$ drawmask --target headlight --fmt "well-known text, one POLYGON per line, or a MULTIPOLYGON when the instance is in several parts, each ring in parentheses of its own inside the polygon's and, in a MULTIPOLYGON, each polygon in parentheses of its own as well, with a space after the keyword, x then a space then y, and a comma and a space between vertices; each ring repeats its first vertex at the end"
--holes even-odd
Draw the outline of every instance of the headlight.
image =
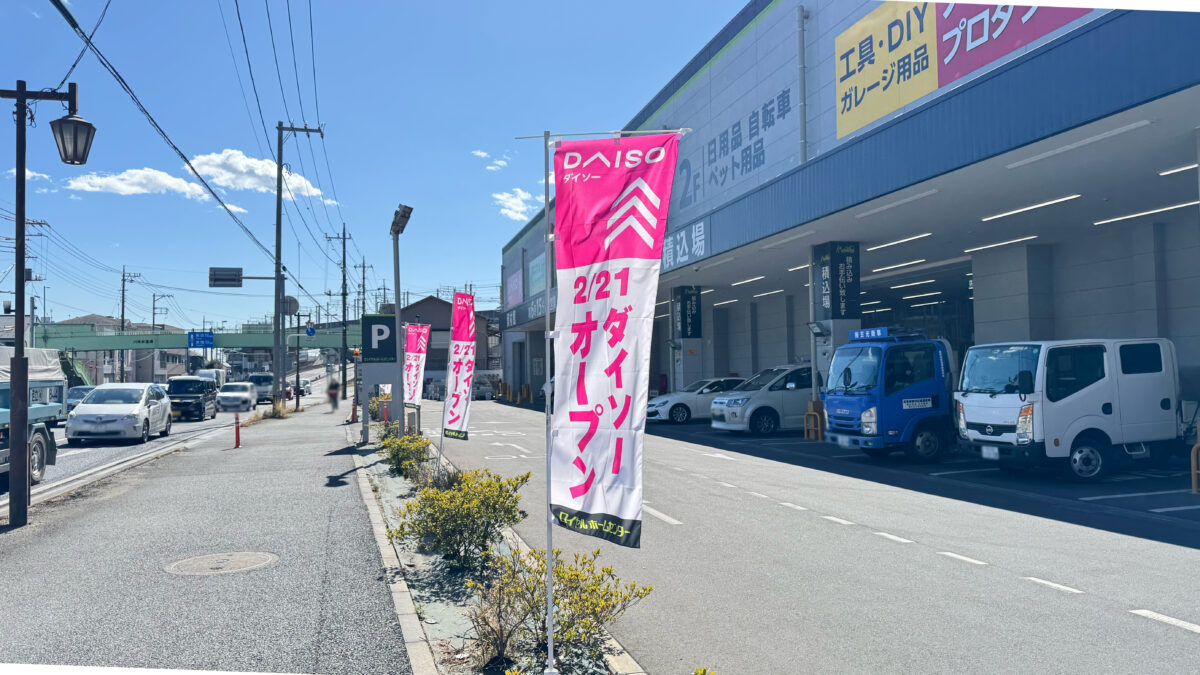
POLYGON ((877 420, 877 409, 873 406, 863 411, 860 416, 861 426, 863 435, 869 436, 873 436, 878 433, 877 420))
POLYGON ((732 407, 743 407, 751 400, 747 397, 743 398, 729 399, 727 402, 727 406, 732 407))
POLYGON ((68 415, 68 419, 72 419, 76 417, 76 413, 74 411, 70 411, 68 415))
POLYGON ((957 404, 958 420, 957 418, 958 433, 963 438, 967 438, 967 423, 965 419, 964 408, 962 403, 960 400, 957 404))
POLYGON ((123 415, 122 420, 127 421, 134 421, 138 419, 138 415, 134 414, 123 415))
POLYGON ((1028 444, 1032 442, 1033 423, 1033 404, 1027 404, 1020 411, 1016 428, 1016 440, 1018 444, 1023 445, 1028 444))
POLYGON ((653 400, 648 403, 648 407, 653 408, 659 407, 664 404, 664 401, 658 400, 653 400))

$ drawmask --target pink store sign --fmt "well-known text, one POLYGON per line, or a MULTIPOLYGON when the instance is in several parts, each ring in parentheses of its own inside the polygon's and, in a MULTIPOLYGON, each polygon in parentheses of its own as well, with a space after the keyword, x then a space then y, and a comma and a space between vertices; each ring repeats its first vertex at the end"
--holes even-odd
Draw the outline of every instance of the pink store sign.
POLYGON ((937 3, 938 68, 938 86, 943 87, 1017 50, 1030 44, 1093 10, 1084 8, 1073 8, 1001 5, 981 5, 954 3, 937 3))

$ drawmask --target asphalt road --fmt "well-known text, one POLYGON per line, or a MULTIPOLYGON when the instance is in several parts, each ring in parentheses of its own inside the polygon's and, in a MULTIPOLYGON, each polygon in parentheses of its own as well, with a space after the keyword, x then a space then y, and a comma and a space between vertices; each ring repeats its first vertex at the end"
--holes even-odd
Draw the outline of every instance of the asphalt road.
MULTIPOLYGON (((1140 497, 1086 500, 1080 497, 1141 491, 1124 487, 1136 480, 1080 487, 1039 476, 996 477, 998 486, 971 474, 930 475, 978 467, 970 461, 936 466, 912 466, 901 461, 869 462, 829 446, 781 437, 766 440, 718 434, 699 426, 652 429, 644 448, 645 514, 642 550, 625 549, 556 528, 554 545, 569 552, 598 549, 622 577, 655 586, 653 594, 618 623, 613 634, 650 673, 681 673, 703 666, 724 673, 855 672, 1094 672, 1196 671, 1200 632, 1200 527, 1189 518, 1117 505, 1140 497)), ((544 416, 535 412, 476 400, 473 404, 469 442, 446 440, 445 453, 459 467, 485 466, 507 475, 530 470, 535 475, 524 491, 524 506, 532 514, 516 529, 533 546, 544 547, 544 416)))

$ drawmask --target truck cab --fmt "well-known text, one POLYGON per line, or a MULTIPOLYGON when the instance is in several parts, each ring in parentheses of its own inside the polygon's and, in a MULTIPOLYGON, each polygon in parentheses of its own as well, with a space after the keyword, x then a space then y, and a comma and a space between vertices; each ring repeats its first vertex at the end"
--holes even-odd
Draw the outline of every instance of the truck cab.
POLYGON ((827 438, 843 447, 859 449, 871 457, 883 457, 902 450, 911 459, 924 462, 936 461, 950 449, 953 438, 952 406, 956 367, 952 350, 946 340, 929 338, 918 332, 884 328, 851 330, 849 342, 837 348, 832 359, 824 400, 827 438))
MULTIPOLYGON (((29 400, 28 411, 28 450, 30 457, 30 482, 35 485, 44 478, 46 466, 56 464, 57 448, 50 427, 67 416, 67 379, 61 368, 57 350, 27 348, 29 400)), ((0 347, 0 474, 8 473, 11 454, 10 441, 10 428, 11 388, 9 363, 14 351, 12 347, 0 347)))

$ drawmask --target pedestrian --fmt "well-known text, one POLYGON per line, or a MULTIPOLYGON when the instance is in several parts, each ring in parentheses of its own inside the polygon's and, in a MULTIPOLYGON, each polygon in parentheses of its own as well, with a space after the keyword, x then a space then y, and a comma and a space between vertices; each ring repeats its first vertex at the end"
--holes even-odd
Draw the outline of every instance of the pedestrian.
POLYGON ((335 379, 331 378, 331 379, 327 387, 327 392, 333 412, 337 411, 338 407, 339 393, 339 382, 335 379))

